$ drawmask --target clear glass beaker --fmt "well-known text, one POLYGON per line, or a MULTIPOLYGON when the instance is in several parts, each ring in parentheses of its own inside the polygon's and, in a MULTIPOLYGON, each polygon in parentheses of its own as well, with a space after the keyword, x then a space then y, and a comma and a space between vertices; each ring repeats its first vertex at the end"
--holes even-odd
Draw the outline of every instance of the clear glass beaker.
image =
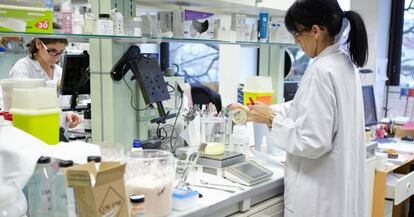
POLYGON ((144 194, 146 203, 145 216, 152 217, 157 217, 166 216, 171 212, 172 206, 172 191, 175 173, 175 159, 171 153, 165 151, 147 149, 145 150, 132 152, 127 158, 126 190, 128 197, 135 195, 144 194))
POLYGON ((201 143, 207 143, 206 154, 216 155, 217 154, 222 154, 224 151, 225 135, 225 131, 226 119, 217 117, 206 117, 208 118, 203 118, 201 121, 201 143), (208 150, 213 150, 210 154, 208 150))

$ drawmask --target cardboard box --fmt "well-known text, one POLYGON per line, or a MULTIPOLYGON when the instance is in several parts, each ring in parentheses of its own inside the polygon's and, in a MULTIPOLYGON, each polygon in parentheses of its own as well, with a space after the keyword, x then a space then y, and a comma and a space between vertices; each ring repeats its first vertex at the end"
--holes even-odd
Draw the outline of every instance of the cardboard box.
POLYGON ((414 138, 414 129, 403 127, 405 126, 398 126, 397 128, 396 126, 396 131, 394 136, 398 138, 401 138, 406 136, 410 136, 414 138))
POLYGON ((52 10, 48 9, 31 7, 15 6, 5 5, 0 5, 0 31, 7 32, 19 32, 42 33, 52 33, 53 20, 52 15, 52 10))
POLYGON ((125 165, 118 162, 102 162, 100 165, 99 171, 96 171, 95 163, 90 163, 71 167, 66 170, 66 179, 69 186, 74 187, 78 213, 78 217, 99 217, 103 216, 122 217, 128 216, 128 201, 126 197, 124 179, 125 165))

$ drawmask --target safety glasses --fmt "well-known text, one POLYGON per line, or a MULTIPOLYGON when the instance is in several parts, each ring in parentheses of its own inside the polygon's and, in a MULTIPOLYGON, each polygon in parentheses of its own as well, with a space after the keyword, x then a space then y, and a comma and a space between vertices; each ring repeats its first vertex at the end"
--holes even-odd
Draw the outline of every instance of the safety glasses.
POLYGON ((39 40, 49 55, 54 56, 60 56, 65 54, 66 52, 66 50, 64 50, 60 51, 60 52, 55 49, 50 49, 40 40, 39 40))

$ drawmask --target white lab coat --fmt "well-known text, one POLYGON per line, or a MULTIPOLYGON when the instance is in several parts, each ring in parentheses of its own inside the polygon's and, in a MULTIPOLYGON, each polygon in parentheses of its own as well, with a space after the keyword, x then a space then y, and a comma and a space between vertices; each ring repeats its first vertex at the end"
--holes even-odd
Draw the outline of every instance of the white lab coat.
POLYGON ((53 79, 50 79, 47 74, 43 69, 38 61, 32 59, 28 56, 26 56, 15 63, 12 68, 9 72, 9 77, 12 78, 20 78, 41 79, 45 79, 48 87, 55 87, 55 89, 57 85, 57 81, 61 79, 62 75, 62 69, 59 65, 55 64, 54 66, 54 70, 53 79))
POLYGON ((275 116, 270 134, 270 143, 286 151, 285 184, 285 217, 362 217, 366 216, 365 205, 365 155, 364 130, 364 115, 361 86, 359 75, 347 54, 339 48, 339 44, 334 44, 323 51, 308 68, 301 82, 294 99, 287 103, 271 106, 275 116))

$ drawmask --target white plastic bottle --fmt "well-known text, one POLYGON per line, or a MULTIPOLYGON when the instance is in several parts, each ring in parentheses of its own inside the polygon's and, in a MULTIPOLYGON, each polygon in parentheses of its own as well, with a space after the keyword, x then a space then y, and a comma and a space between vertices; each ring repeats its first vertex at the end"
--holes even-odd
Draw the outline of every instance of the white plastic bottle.
POLYGON ((59 169, 58 173, 54 176, 53 181, 51 194, 52 196, 52 212, 51 216, 56 217, 76 217, 76 210, 74 192, 73 188, 65 186, 65 182, 64 169, 73 166, 73 161, 69 160, 60 160, 59 163, 59 169))
POLYGON ((63 32, 67 34, 71 34, 72 32, 72 7, 71 0, 62 0, 61 13, 61 19, 63 32))
POLYGON ((247 151, 249 144, 249 136, 247 128, 245 125, 235 125, 233 128, 233 133, 230 135, 229 140, 229 145, 230 151, 238 152, 240 153, 244 153, 247 151))
POLYGON ((51 161, 50 157, 40 157, 38 161, 34 172, 32 176, 27 185, 28 201, 29 208, 28 213, 30 217, 46 217, 51 216, 50 213, 52 204, 51 203, 51 185, 53 176, 50 163, 51 161))

